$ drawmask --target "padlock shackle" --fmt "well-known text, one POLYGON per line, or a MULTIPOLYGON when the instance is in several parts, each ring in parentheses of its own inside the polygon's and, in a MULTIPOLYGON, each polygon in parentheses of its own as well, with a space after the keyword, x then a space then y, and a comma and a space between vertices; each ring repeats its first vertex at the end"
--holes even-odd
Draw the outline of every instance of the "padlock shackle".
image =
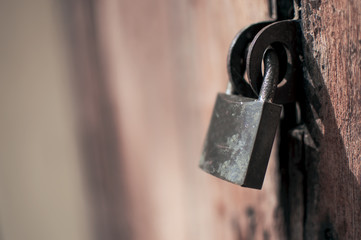
POLYGON ((272 48, 268 48, 265 52, 263 57, 264 61, 264 77, 258 100, 264 102, 273 102, 276 91, 279 78, 279 60, 276 51, 272 48))

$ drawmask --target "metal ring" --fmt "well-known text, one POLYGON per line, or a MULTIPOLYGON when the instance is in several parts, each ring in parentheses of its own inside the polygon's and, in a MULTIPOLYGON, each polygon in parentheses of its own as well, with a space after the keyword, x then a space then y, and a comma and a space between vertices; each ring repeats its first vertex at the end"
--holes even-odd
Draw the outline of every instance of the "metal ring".
POLYGON ((229 78, 233 88, 233 93, 243 95, 243 96, 256 98, 257 94, 252 88, 249 82, 244 79, 244 75, 246 70, 246 56, 247 48, 254 38, 259 31, 269 24, 273 23, 273 21, 266 21, 254 24, 253 24, 240 31, 235 37, 232 42, 228 54, 227 63, 227 67, 229 78))
POLYGON ((288 103, 294 101, 296 97, 295 86, 299 77, 297 70, 298 59, 296 37, 297 39, 297 22, 294 20, 286 20, 284 21, 276 22, 265 27, 257 33, 250 45, 248 50, 246 67, 249 81, 254 91, 258 93, 263 81, 261 66, 263 55, 266 49, 274 44, 279 43, 284 47, 287 54, 287 68, 281 84, 278 85, 274 102, 277 103, 288 103))

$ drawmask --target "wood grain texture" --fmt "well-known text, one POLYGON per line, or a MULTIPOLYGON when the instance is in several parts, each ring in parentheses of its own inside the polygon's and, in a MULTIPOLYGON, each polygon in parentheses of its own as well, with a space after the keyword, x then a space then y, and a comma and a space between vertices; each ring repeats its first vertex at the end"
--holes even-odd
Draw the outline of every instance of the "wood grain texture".
POLYGON ((306 124, 316 145, 319 149, 319 160, 310 163, 306 166, 307 192, 306 190, 304 239, 361 239, 361 121, 361 33, 361 2, 344 0, 318 1, 302 0, 302 22, 304 51, 305 88, 306 92, 304 110, 306 124))
POLYGON ((361 126, 360 37, 361 3, 356 1, 334 0, 325 2, 301 0, 302 36, 304 55, 304 94, 300 104, 306 127, 300 127, 292 132, 289 169, 281 175, 282 189, 279 183, 279 173, 274 150, 262 192, 241 188, 212 177, 200 171, 197 166, 217 91, 224 91, 227 83, 226 56, 230 41, 240 28, 268 18, 268 1, 200 0, 187 1, 167 0, 138 1, 124 0, 78 1, 78 10, 74 35, 78 40, 75 51, 81 66, 79 73, 80 118, 88 122, 84 123, 83 137, 85 157, 90 161, 89 179, 93 189, 96 236, 108 239, 285 239, 351 239, 361 239, 361 126), (91 7, 83 13, 85 5, 91 7))
POLYGON ((277 194, 278 190, 277 165, 275 159, 271 160, 262 191, 246 189, 224 182, 202 172, 198 167, 202 144, 205 136, 217 92, 225 90, 227 84, 226 59, 229 44, 236 33, 248 24, 268 18, 268 2, 263 0, 251 1, 216 0, 204 1, 153 0, 153 1, 110 0, 94 2, 96 34, 102 66, 105 73, 104 81, 108 88, 110 98, 115 105, 117 132, 121 154, 119 159, 122 171, 118 173, 123 176, 129 206, 127 210, 133 239, 198 239, 282 239, 282 216, 278 207, 277 194))

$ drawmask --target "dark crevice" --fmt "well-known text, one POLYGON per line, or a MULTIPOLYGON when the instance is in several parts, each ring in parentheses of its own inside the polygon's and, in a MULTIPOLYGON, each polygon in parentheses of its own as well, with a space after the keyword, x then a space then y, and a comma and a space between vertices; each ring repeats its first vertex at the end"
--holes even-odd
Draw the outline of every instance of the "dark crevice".
POLYGON ((306 239, 306 230, 305 230, 307 215, 307 185, 308 187, 307 180, 306 161, 306 151, 305 136, 305 132, 302 132, 302 138, 301 143, 302 147, 301 154, 301 162, 299 166, 299 170, 302 174, 303 178, 302 185, 303 189, 303 222, 302 220, 303 226, 303 239, 306 239))
POLYGON ((290 139, 289 134, 290 130, 297 126, 297 111, 295 102, 289 104, 285 104, 283 109, 284 116, 280 124, 280 132, 279 155, 279 161, 280 181, 280 185, 279 202, 282 209, 285 226, 285 232, 287 239, 290 239, 291 231, 290 233, 291 214, 291 210, 289 193, 290 183, 289 162, 290 164, 289 149, 289 141, 290 139))

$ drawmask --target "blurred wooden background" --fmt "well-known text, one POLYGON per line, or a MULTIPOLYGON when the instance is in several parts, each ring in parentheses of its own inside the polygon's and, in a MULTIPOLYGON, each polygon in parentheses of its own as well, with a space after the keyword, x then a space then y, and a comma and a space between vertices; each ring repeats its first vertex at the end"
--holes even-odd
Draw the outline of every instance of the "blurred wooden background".
MULTIPOLYGON (((205 239, 260 238, 266 236, 277 238, 278 230, 274 221, 277 217, 276 202, 276 182, 267 180, 263 192, 244 189, 220 181, 200 171, 197 167, 202 145, 217 91, 224 91, 227 84, 226 57, 230 42, 239 29, 253 22, 267 19, 268 15, 267 1, 250 1, 242 2, 228 1, 220 2, 184 1, 107 1, 92 4, 88 12, 82 12, 77 14, 90 14, 95 19, 91 30, 95 36, 94 45, 83 52, 96 50, 101 63, 101 68, 108 92, 104 93, 112 104, 114 111, 114 133, 119 141, 120 171, 118 175, 123 183, 123 191, 126 195, 125 204, 120 206, 118 218, 128 218, 130 226, 129 234, 135 239, 205 239)), ((271 178, 274 169, 274 163, 266 178, 271 178)), ((117 229, 112 229, 112 235, 121 235, 125 232, 117 233, 117 229)), ((80 3, 79 11, 88 10, 80 3)), ((105 148, 99 151, 109 151, 105 148)))
POLYGON ((202 172, 198 167, 201 149, 217 92, 225 90, 227 84, 226 57, 230 42, 238 31, 249 24, 269 18, 267 1, 162 1, 124 1, 81 2, 72 3, 73 16, 78 24, 74 29, 75 40, 78 44, 75 50, 81 56, 79 74, 86 74, 88 83, 80 83, 79 96, 83 96, 83 110, 86 120, 95 118, 94 122, 85 123, 84 133, 94 132, 89 137, 95 139, 92 156, 105 156, 98 165, 117 167, 119 172, 109 168, 90 177, 97 178, 107 186, 105 193, 102 189, 104 185, 98 186, 98 190, 108 197, 96 195, 95 208, 100 202, 104 207, 104 219, 98 218, 95 224, 101 234, 139 239, 279 239, 281 231, 279 222, 282 216, 277 209, 277 196, 276 161, 271 159, 263 190, 257 191, 241 188, 224 182, 202 172), (113 227, 117 220, 129 227, 120 228, 113 227), (105 106, 99 103, 99 99, 105 99, 109 105, 105 106), (116 180, 122 181, 117 190, 116 180), (115 138, 119 143, 114 146, 115 138), (98 86, 93 88, 85 85, 98 86))

